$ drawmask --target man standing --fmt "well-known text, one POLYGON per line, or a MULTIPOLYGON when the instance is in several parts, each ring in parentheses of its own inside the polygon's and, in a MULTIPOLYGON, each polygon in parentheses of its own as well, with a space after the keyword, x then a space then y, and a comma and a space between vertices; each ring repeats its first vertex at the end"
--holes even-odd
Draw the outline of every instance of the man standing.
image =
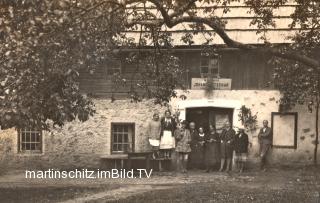
POLYGON ((221 166, 219 171, 222 172, 226 161, 226 172, 230 171, 232 155, 233 151, 233 144, 235 136, 235 132, 231 127, 230 123, 228 121, 225 125, 225 129, 222 131, 221 136, 221 143, 220 147, 221 153, 220 151, 221 159, 221 166))
POLYGON ((268 127, 268 122, 269 121, 265 120, 263 122, 263 128, 261 128, 259 134, 258 133, 258 138, 260 146, 260 150, 261 166, 260 164, 261 170, 265 171, 266 169, 266 160, 268 153, 269 149, 270 150, 272 142, 272 131, 270 127, 268 127))

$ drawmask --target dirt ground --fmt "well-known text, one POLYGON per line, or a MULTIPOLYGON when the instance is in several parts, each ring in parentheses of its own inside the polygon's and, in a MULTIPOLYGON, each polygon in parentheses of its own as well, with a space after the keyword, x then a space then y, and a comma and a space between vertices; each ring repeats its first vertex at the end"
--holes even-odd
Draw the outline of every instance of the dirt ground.
POLYGON ((23 171, 16 171, 0 177, 0 202, 10 203, 47 202, 62 202, 66 203, 79 202, 99 203, 102 202, 191 202, 297 202, 305 202, 320 203, 320 168, 310 167, 285 167, 280 168, 272 168, 266 172, 252 171, 246 172, 242 174, 234 173, 221 173, 217 172, 205 173, 199 170, 195 171, 189 171, 187 175, 178 174, 170 172, 156 173, 155 171, 150 178, 134 179, 25 179, 23 171))

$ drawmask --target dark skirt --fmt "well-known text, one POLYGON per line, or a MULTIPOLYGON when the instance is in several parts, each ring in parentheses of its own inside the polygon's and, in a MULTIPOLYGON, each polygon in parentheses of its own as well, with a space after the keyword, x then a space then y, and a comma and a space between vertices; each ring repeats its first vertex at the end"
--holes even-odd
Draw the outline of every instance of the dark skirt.
POLYGON ((205 163, 207 166, 211 166, 216 164, 220 162, 220 144, 216 142, 211 142, 213 143, 207 143, 205 147, 205 163))
POLYGON ((221 154, 221 158, 227 159, 231 159, 233 154, 233 148, 231 144, 223 143, 222 142, 220 148, 221 148, 220 152, 221 154))
POLYGON ((199 144, 197 145, 192 146, 192 150, 190 154, 190 163, 189 163, 192 167, 197 168, 202 168, 204 163, 204 147, 199 144))

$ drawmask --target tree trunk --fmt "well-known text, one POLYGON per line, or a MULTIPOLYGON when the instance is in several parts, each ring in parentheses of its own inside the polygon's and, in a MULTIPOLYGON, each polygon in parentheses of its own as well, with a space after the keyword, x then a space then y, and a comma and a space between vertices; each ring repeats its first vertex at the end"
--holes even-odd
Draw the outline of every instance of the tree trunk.
POLYGON ((317 165, 317 153, 318 149, 319 135, 319 104, 320 106, 319 102, 320 103, 319 99, 317 99, 316 110, 316 136, 315 142, 314 155, 314 165, 317 165))

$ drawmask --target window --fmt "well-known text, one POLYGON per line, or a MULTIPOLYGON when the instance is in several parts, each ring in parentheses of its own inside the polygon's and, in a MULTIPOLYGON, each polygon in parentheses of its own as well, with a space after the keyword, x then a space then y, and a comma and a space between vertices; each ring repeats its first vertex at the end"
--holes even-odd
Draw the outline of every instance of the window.
POLYGON ((113 61, 109 61, 107 64, 107 74, 109 75, 120 74, 121 72, 121 63, 120 61, 112 60, 113 61))
POLYGON ((218 77, 219 75, 219 59, 217 58, 201 57, 200 64, 200 74, 202 78, 205 78, 209 76, 218 77))
POLYGON ((132 152, 134 147, 134 127, 135 129, 134 123, 113 123, 111 124, 111 128, 112 134, 111 132, 112 139, 111 141, 112 145, 111 149, 112 153, 123 153, 132 152))
POLYGON ((18 151, 22 153, 41 153, 42 151, 42 133, 41 131, 26 129, 22 129, 18 130, 18 142, 19 146, 18 147, 18 151))

